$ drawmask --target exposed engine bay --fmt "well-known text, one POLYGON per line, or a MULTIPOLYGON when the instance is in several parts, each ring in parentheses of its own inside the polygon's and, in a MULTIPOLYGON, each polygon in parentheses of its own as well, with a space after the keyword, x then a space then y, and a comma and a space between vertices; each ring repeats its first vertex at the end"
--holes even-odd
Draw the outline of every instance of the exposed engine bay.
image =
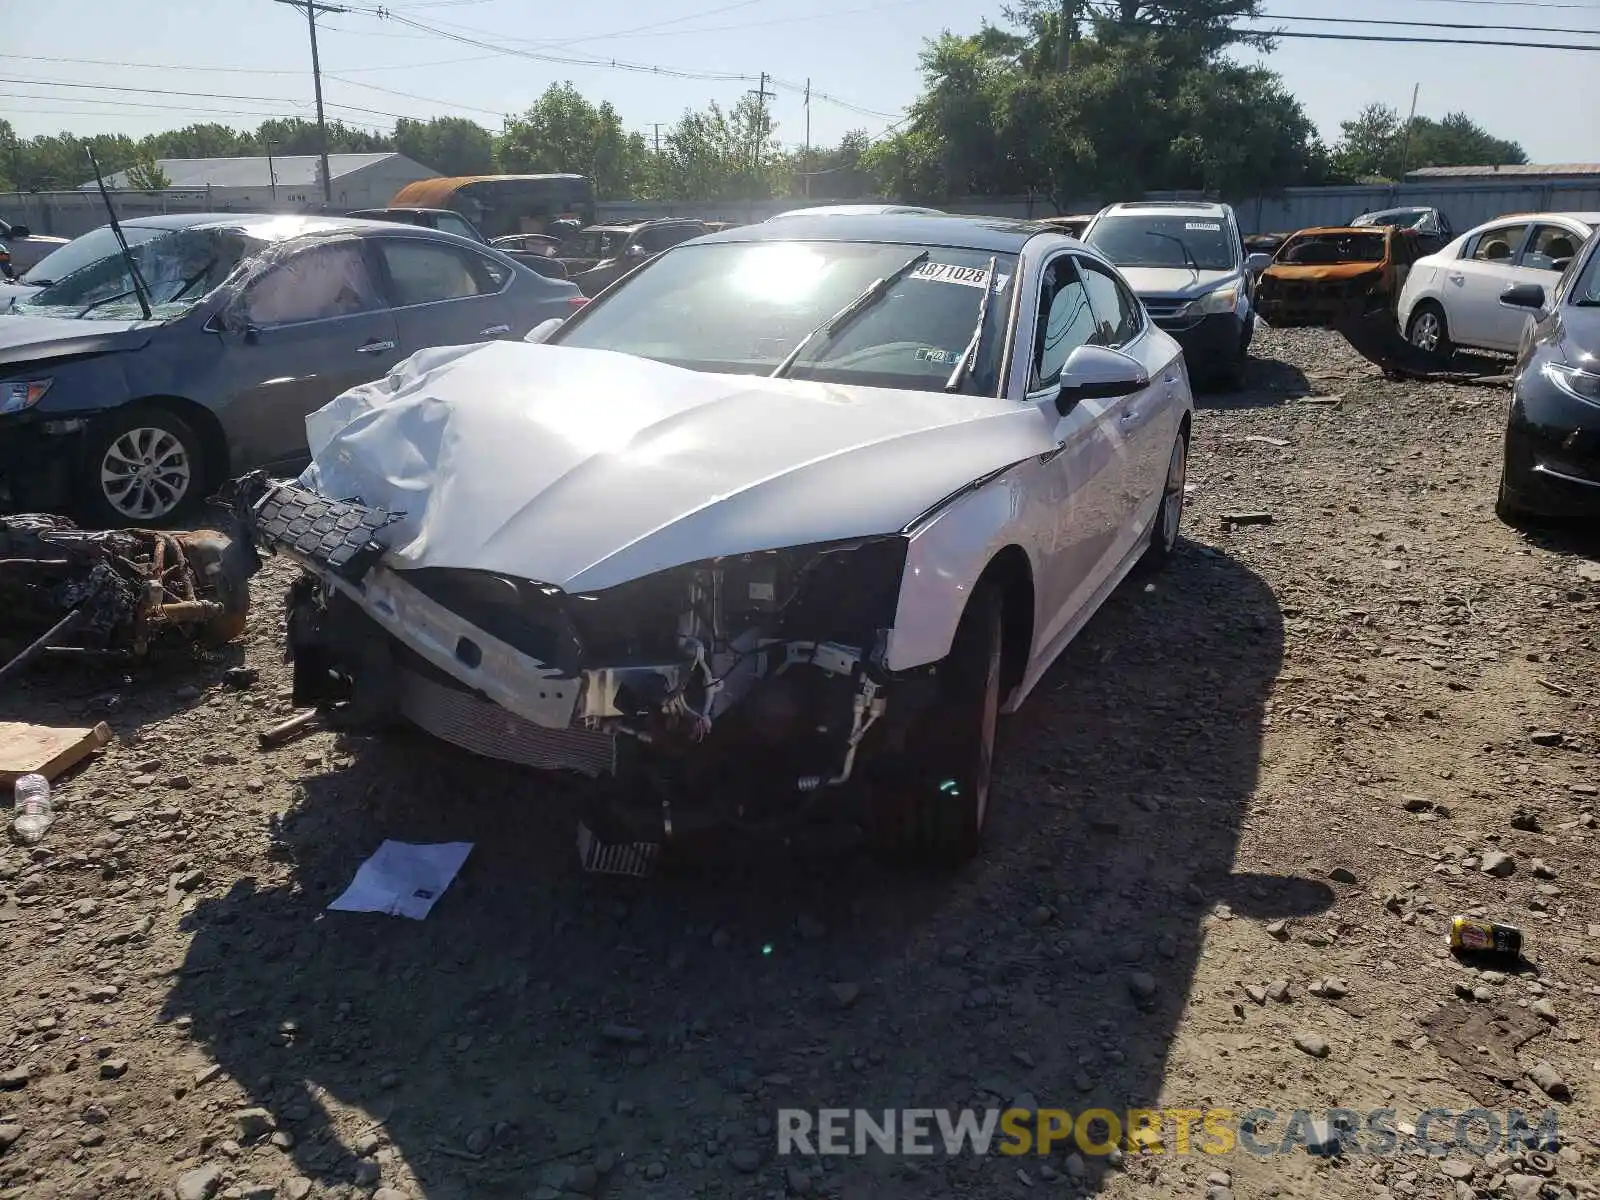
POLYGON ((899 534, 694 562, 584 595, 492 572, 432 567, 396 571, 382 561, 388 512, 323 497, 297 483, 273 481, 258 473, 237 483, 234 510, 255 546, 293 558, 305 571, 288 595, 288 637, 296 706, 334 707, 342 725, 373 728, 401 717, 472 752, 524 765, 614 780, 606 820, 615 839, 665 841, 693 826, 780 826, 800 816, 819 795, 856 780, 865 748, 904 731, 887 717, 892 696, 903 717, 915 711, 918 692, 932 692, 933 667, 892 676, 882 665, 908 544, 899 534))

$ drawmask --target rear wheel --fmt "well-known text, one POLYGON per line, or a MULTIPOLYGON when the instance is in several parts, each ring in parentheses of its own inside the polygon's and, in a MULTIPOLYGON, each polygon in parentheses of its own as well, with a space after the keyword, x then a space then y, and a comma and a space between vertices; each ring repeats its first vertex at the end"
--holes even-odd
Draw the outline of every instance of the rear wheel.
POLYGON ((1159 568, 1169 560, 1175 550, 1179 532, 1185 496, 1187 459, 1187 435, 1181 432, 1175 441, 1163 487, 1161 502, 1143 560, 1144 565, 1149 568, 1159 568))
POLYGON ((1407 339, 1413 346, 1430 353, 1447 356, 1453 353, 1454 346, 1449 336, 1447 319, 1442 307, 1431 301, 1421 303, 1412 315, 1407 332, 1407 339))
POLYGON ((973 594, 960 621, 950 653, 941 665, 936 699, 909 732, 905 749, 878 774, 877 822, 884 847, 895 856, 921 864, 954 866, 977 853, 988 814, 1000 701, 1003 627, 1001 590, 992 583, 981 583, 973 594))

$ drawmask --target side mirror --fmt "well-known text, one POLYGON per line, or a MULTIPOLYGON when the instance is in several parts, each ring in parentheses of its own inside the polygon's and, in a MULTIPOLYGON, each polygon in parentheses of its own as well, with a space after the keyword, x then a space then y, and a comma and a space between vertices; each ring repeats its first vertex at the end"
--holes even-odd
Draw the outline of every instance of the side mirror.
POLYGON ((558 329, 564 324, 564 318, 549 318, 534 327, 523 338, 524 342, 536 344, 543 343, 558 329))
POLYGON ((1245 265, 1246 269, 1251 275, 1258 276, 1272 265, 1273 259, 1272 255, 1262 252, 1256 252, 1248 255, 1245 265))
POLYGON ((31 236, 31 229, 26 225, 14 224, 10 227, 9 237, 14 239, 19 238, 27 238, 31 236))
POLYGON ((1070 354, 1062 370, 1062 383, 1055 402, 1058 413, 1065 415, 1080 402, 1086 400, 1119 398, 1146 389, 1150 383, 1149 376, 1137 361, 1117 351, 1097 346, 1080 346, 1070 354))
POLYGON ((1545 290, 1541 285, 1533 283, 1517 283, 1506 289, 1500 296, 1500 304, 1504 306, 1537 310, 1543 310, 1545 306, 1545 290))
POLYGON ((624 254, 624 258, 635 261, 641 261, 649 256, 649 252, 642 245, 636 244, 629 245, 624 254))

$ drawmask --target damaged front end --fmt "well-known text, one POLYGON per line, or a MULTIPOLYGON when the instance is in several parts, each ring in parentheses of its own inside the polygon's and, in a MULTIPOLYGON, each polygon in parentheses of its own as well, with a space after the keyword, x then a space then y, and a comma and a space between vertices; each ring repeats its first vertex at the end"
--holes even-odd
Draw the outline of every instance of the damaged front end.
POLYGON ((383 510, 329 500, 304 486, 254 477, 241 482, 237 511, 258 546, 294 558, 305 570, 289 597, 288 635, 296 705, 337 706, 346 722, 371 725, 402 718, 473 753, 547 770, 569 770, 612 781, 609 839, 660 842, 698 828, 785 826, 857 774, 861 756, 876 739, 890 738, 931 687, 931 671, 892 678, 882 665, 908 547, 900 534, 714 558, 690 563, 587 594, 485 571, 435 567, 395 570, 383 561, 383 531, 393 518, 383 510), (896 721, 887 716, 892 690, 896 721))

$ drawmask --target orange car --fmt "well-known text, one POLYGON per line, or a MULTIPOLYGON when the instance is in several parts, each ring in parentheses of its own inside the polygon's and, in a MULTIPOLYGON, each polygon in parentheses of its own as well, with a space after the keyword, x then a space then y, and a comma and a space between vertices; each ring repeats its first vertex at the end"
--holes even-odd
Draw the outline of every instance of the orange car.
POLYGON ((1255 306, 1260 316, 1273 327, 1320 326, 1394 306, 1413 263, 1424 253, 1415 232, 1400 227, 1367 227, 1310 228, 1291 235, 1282 245, 1258 282, 1255 306))

